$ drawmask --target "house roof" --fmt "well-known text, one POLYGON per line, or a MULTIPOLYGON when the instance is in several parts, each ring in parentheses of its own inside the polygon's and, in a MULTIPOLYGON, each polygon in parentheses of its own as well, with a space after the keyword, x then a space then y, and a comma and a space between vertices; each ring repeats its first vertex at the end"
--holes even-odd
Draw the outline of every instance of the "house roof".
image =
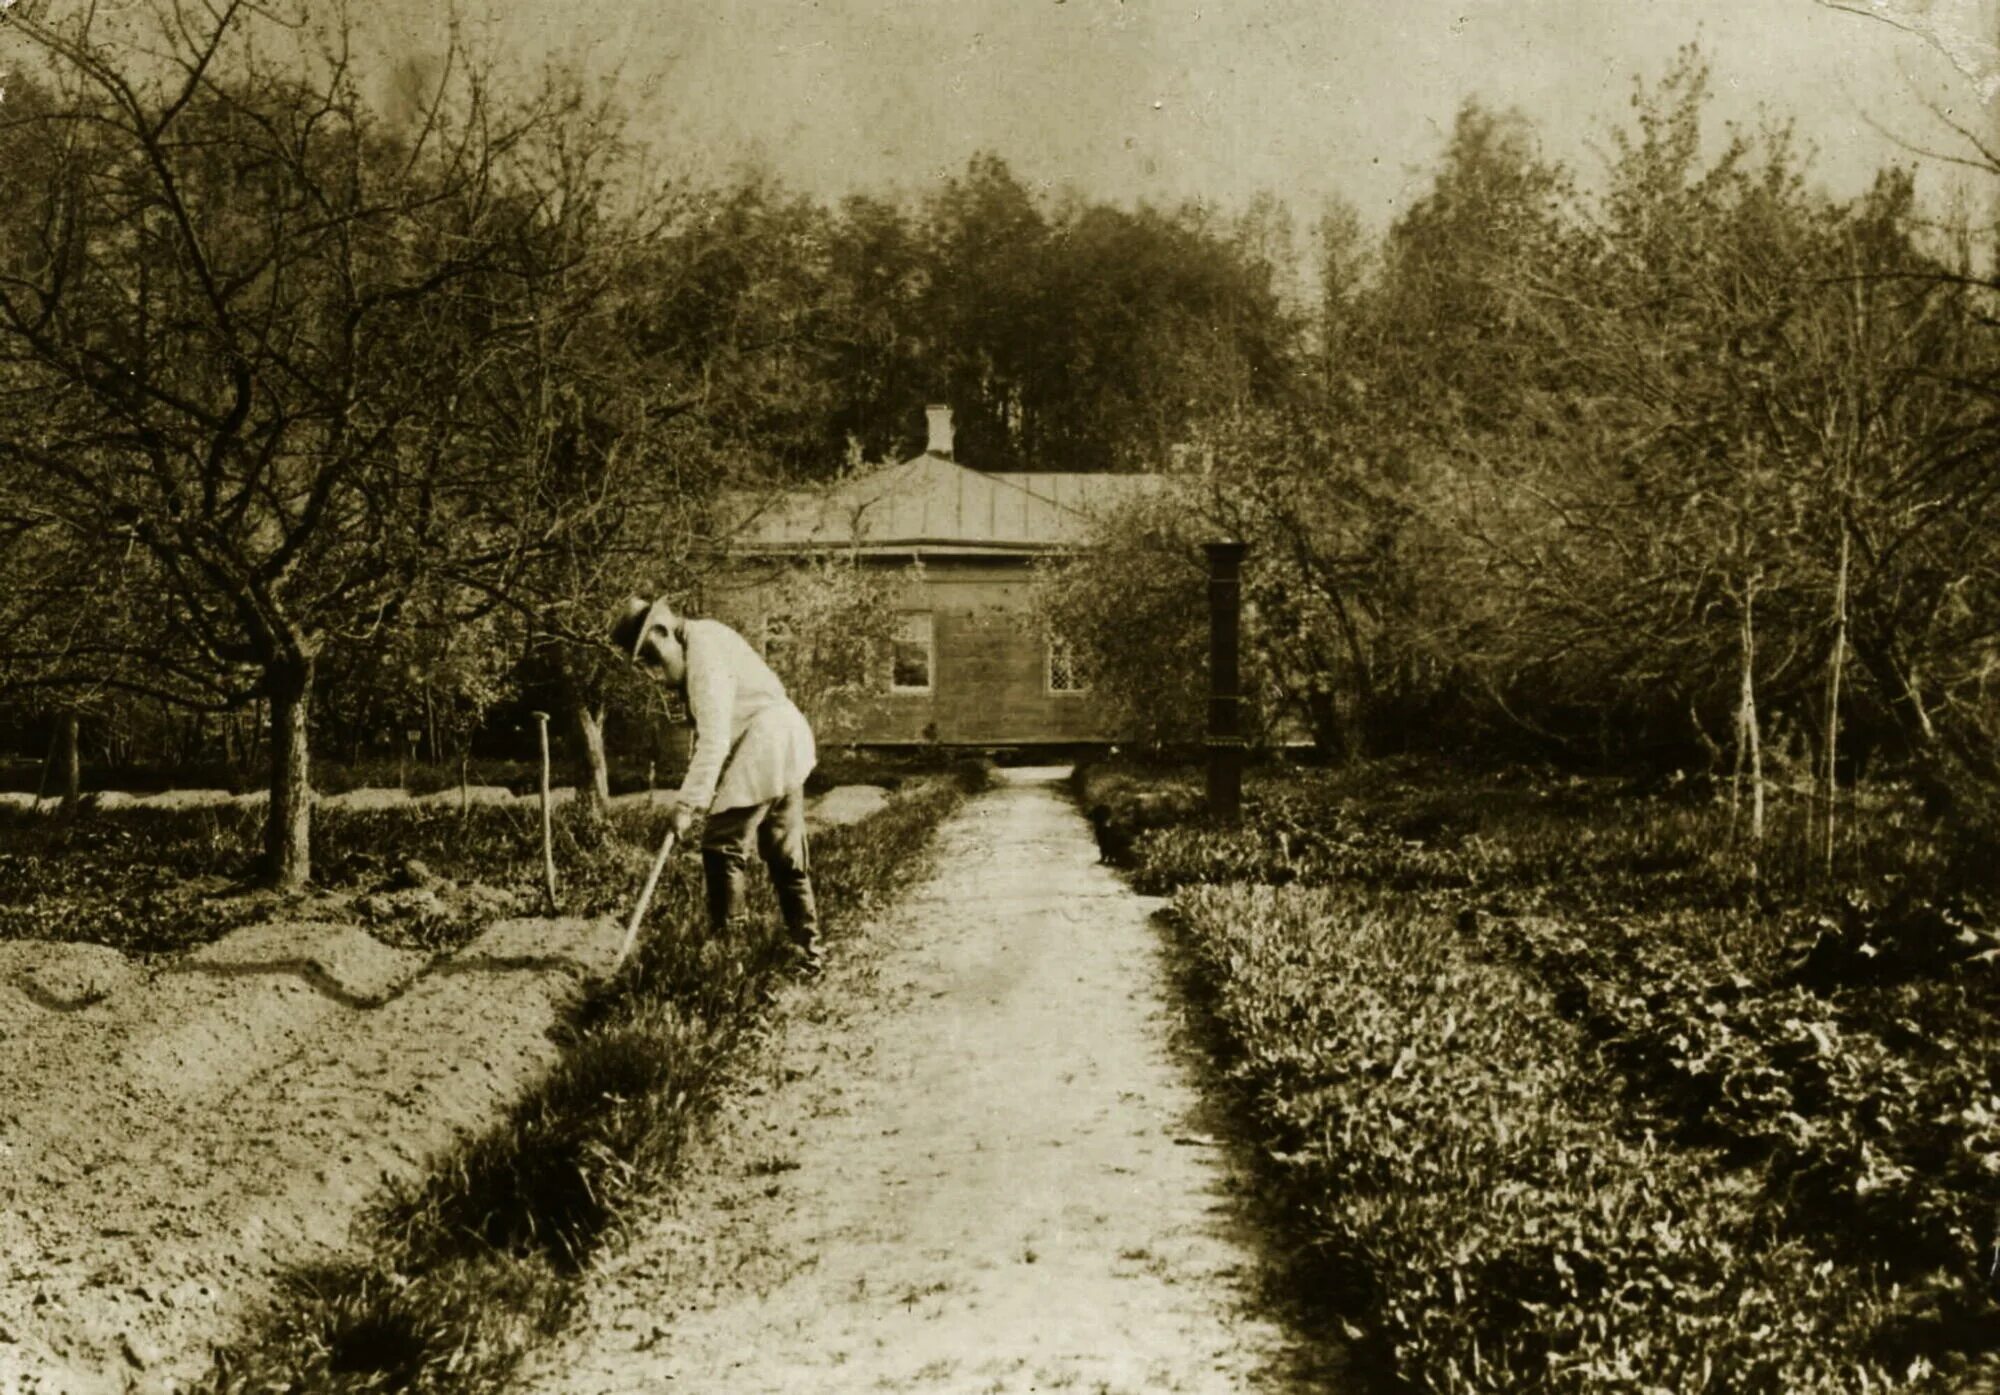
POLYGON ((739 496, 728 546, 736 552, 761 553, 856 547, 865 552, 955 555, 1060 552, 1086 544, 1094 519, 1104 511, 1157 486, 1158 476, 1125 474, 987 473, 926 453, 903 463, 881 467, 823 488, 797 490, 774 497, 739 496))

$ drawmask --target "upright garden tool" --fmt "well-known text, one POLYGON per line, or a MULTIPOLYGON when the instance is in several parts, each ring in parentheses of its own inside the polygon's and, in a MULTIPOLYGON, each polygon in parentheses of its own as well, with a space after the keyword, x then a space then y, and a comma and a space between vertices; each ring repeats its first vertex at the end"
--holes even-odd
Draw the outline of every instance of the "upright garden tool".
POLYGON ((670 828, 661 844, 627 926, 625 937, 612 967, 614 973, 621 967, 633 947, 660 878, 677 840, 677 831, 670 828))
POLYGON ((560 911, 553 849, 551 776, 550 771, 549 714, 539 710, 532 713, 539 726, 541 761, 540 806, 542 823, 546 901, 548 914, 555 915, 560 911))

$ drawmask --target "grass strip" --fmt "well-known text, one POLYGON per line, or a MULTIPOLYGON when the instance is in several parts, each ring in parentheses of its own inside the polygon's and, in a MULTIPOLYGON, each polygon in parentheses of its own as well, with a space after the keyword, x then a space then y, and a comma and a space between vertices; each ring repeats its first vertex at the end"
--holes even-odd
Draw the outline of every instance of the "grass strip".
MULTIPOLYGON (((619 975, 583 998, 567 1027, 561 1061, 501 1122, 441 1160, 421 1183, 392 1193, 371 1217, 373 1241, 365 1258, 294 1272, 264 1329, 219 1352, 199 1391, 212 1395, 248 1395, 252 1392, 485 1392, 504 1381, 528 1351, 560 1330, 589 1257, 616 1239, 643 1199, 671 1188, 684 1144, 717 1102, 732 1060, 763 1012, 764 988, 783 958, 775 938, 713 940, 703 928, 697 877, 681 876, 662 886, 649 917, 649 937, 619 975)), ((983 786, 991 771, 970 770, 914 786, 867 820, 815 836, 814 875, 830 936, 847 932, 923 871, 931 836, 969 791, 983 786)), ((639 813, 598 849, 597 873, 643 867, 652 824, 639 813)))

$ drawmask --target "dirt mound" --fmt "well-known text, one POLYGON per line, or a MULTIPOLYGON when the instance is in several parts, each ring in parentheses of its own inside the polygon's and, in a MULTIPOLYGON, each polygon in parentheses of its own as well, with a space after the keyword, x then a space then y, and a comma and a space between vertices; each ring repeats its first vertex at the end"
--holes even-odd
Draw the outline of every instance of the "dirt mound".
POLYGON ((426 971, 421 956, 384 947, 349 925, 265 925, 237 933, 84 1010, 47 1014, 0 1057, 0 1147, 9 1157, 0 1192, 0 1390, 69 1395, 166 1388, 203 1370, 207 1351, 255 1312, 281 1268, 342 1251, 363 1208, 388 1179, 416 1178, 432 1154, 493 1119, 556 1055, 548 1030, 583 977, 607 968, 622 936, 611 921, 506 921, 426 971))
POLYGON ((484 806, 511 804, 517 797, 507 786, 491 785, 471 785, 464 788, 453 786, 415 797, 413 802, 424 805, 443 805, 455 807, 461 804, 484 806))
POLYGON ((231 791, 219 789, 179 789, 135 797, 133 803, 140 807, 168 809, 206 808, 234 805, 236 797, 231 791))
POLYGON ((210 974, 220 976, 293 974, 326 995, 350 1006, 377 1006, 404 988, 422 967, 422 957, 410 951, 390 948, 354 926, 267 924, 247 928, 188 955, 164 972, 210 974))
POLYGON ((0 943, 0 981, 24 996, 35 1006, 49 1011, 71 1011, 83 1008, 143 979, 143 971, 115 949, 99 945, 30 940, 0 943))
POLYGON ((890 794, 886 788, 873 785, 843 785, 829 790, 810 803, 807 819, 815 826, 826 827, 842 826, 858 822, 877 812, 889 802, 890 794))
MULTIPOLYGON (((44 979, 75 983, 89 975, 116 980, 116 990, 68 1011, 55 991, 43 995, 40 1019, 16 1019, 20 1029, 0 1051, 0 1098, 7 1100, 0 1140, 20 1142, 87 1172, 151 1129, 180 1127, 175 1116, 237 1088, 270 1063, 299 1050, 342 1006, 384 996, 422 971, 423 956, 381 947, 350 926, 267 924, 236 932, 146 977, 134 966, 112 969, 114 953, 80 946, 54 947, 44 979)), ((25 958, 32 949, 8 947, 25 958)))
POLYGON ((315 801, 321 808, 353 810, 374 810, 407 805, 412 801, 408 791, 400 789, 364 788, 328 795, 319 795, 315 801))

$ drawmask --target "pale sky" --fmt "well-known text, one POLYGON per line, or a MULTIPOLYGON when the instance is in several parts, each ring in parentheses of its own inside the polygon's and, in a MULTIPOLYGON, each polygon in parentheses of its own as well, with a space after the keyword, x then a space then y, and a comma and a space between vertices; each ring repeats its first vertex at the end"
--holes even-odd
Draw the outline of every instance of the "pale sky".
MULTIPOLYGON (((1941 149, 1954 140, 1925 109, 1926 100, 1983 133, 1996 127, 1975 84, 1915 33, 1810 0, 712 0, 580 0, 538 5, 492 0, 495 36, 515 55, 564 54, 618 79, 640 129, 665 165, 714 172, 750 157, 809 194, 925 189, 982 149, 1000 153, 1023 178, 1115 200, 1205 198, 1233 208, 1261 191, 1277 194, 1308 220, 1330 193, 1344 196, 1377 228, 1422 191, 1456 109, 1467 96, 1524 110, 1543 132, 1546 152, 1589 176, 1607 124, 1625 117, 1633 76, 1658 77, 1680 44, 1698 40, 1713 61, 1718 117, 1753 119, 1759 107, 1796 120, 1828 187, 1851 193, 1882 163, 1914 161, 1892 136, 1941 149)), ((357 0, 356 11, 401 52, 437 45, 443 7, 417 0, 357 0)), ((1922 186, 1937 198, 1951 193, 1942 167, 1923 167, 1922 186)), ((1920 8, 1966 0, 1860 0, 1920 8)))

